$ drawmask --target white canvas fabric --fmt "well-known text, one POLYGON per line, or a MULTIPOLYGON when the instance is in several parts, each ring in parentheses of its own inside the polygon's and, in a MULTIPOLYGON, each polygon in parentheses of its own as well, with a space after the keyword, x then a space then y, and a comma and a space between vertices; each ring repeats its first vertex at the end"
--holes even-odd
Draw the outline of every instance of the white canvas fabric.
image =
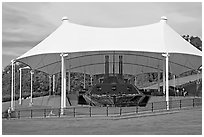
POLYGON ((67 20, 64 20, 61 25, 56 30, 40 43, 24 54, 16 59, 16 60, 24 63, 28 65, 33 69, 37 69, 45 72, 49 74, 55 74, 60 72, 61 64, 60 53, 66 53, 70 54, 66 58, 66 66, 67 70, 70 69, 75 72, 85 72, 91 74, 104 73, 104 65, 105 59, 104 55, 110 55, 110 73, 112 69, 113 54, 115 55, 116 61, 116 72, 118 72, 117 64, 119 55, 123 55, 124 69, 123 67, 124 73, 135 74, 157 71, 158 66, 160 70, 162 70, 163 60, 162 53, 170 53, 170 72, 177 74, 189 70, 198 68, 201 64, 202 57, 202 52, 197 49, 185 40, 168 25, 163 19, 157 23, 143 26, 124 28, 108 28, 84 26, 72 23, 67 20))

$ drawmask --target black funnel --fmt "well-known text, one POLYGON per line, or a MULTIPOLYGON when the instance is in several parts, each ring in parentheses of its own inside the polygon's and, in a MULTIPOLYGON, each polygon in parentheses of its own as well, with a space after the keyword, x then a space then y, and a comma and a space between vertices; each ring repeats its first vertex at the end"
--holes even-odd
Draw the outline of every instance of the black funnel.
POLYGON ((109 75, 109 56, 107 54, 105 57, 105 77, 108 77, 109 75))
POLYGON ((122 76, 123 74, 123 68, 122 55, 120 55, 119 58, 119 75, 122 76))

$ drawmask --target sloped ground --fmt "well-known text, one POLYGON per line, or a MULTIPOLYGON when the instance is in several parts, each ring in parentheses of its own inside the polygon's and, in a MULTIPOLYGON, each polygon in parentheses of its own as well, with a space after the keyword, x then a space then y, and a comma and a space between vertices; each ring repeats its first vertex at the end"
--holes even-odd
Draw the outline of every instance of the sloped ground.
MULTIPOLYGON (((198 74, 193 74, 195 75, 190 75, 185 77, 177 78, 176 79, 176 84, 175 82, 176 86, 186 84, 184 83, 189 83, 190 81, 194 81, 198 79, 201 79, 202 78, 202 74, 196 75, 198 74)), ((158 88, 158 84, 153 83, 152 85, 144 88, 145 89, 157 89, 158 88)), ((169 79, 169 86, 174 86, 174 82, 172 78, 170 81, 169 79)), ((163 86, 163 82, 161 80, 160 86, 163 86)))
MULTIPOLYGON (((60 108, 60 96, 44 96, 42 97, 34 98, 33 101, 34 104, 32 105, 41 107, 44 106, 49 106, 55 108, 60 108)), ((18 101, 15 101, 15 107, 18 108, 24 108, 29 107, 29 105, 30 99, 26 99, 22 101, 22 106, 21 104, 20 106, 18 101)), ((165 101, 165 97, 163 96, 152 96, 149 101, 149 103, 154 102, 165 101)), ((10 106, 10 102, 3 102, 2 105, 2 112, 6 111, 9 107, 10 106)), ((180 96, 176 97, 171 97, 172 100, 178 100, 183 99, 192 98, 194 97, 185 97, 180 96)), ((70 99, 71 103, 75 105, 76 105, 75 101, 72 99, 70 99), (71 102, 73 101, 74 103, 71 102)), ((69 106, 69 103, 67 99, 67 106, 69 106)))
MULTIPOLYGON (((41 97, 33 98, 33 106, 41 108, 39 107, 45 107, 60 108, 60 101, 61 99, 59 95, 54 95, 56 96, 45 96, 41 97)), ((23 100, 22 101, 22 105, 19 105, 19 101, 15 101, 15 108, 19 109, 31 107, 29 106, 30 100, 31 99, 25 99, 23 100)), ((2 103, 2 112, 6 111, 10 106, 10 102, 11 101, 2 103)), ((66 103, 67 105, 68 107, 69 105, 68 99, 66 103)))
POLYGON ((56 118, 40 119, 8 120, 2 120, 2 134, 4 135, 13 134, 17 135, 24 134, 34 134, 38 135, 47 134, 51 134, 55 135, 60 134, 70 134, 68 135, 75 134, 82 135, 86 134, 99 135, 115 134, 116 135, 146 134, 152 134, 175 135, 202 135, 202 111, 200 106, 199 108, 186 110, 180 110, 170 114, 162 115, 155 115, 146 117, 142 117, 126 119, 111 120, 111 119, 107 120, 99 119, 89 119, 91 118, 83 119, 78 119, 63 117, 65 118, 56 118))
MULTIPOLYGON (((54 108, 58 108, 60 105, 60 96, 50 96, 52 97, 47 96, 43 96, 41 97, 33 98, 34 107, 35 106, 52 106, 54 108)), ((190 81, 193 81, 199 78, 202 78, 202 75, 200 74, 198 75, 192 75, 176 79, 176 85, 180 85, 186 83, 190 81)), ((29 105, 30 99, 25 99, 22 101, 22 105, 19 105, 19 101, 15 101, 15 104, 16 108, 29 107, 29 105)), ((2 105, 2 112, 6 111, 9 107, 10 105, 10 101, 8 102, 3 102, 2 105)), ((71 104, 75 106, 76 104, 77 106, 77 102, 74 96, 69 96, 71 104)), ((189 85, 188 88, 188 90, 194 91, 195 89, 195 87, 191 85, 189 85)), ((151 89, 157 88, 157 84, 154 84, 151 86, 145 88, 153 88, 151 89)), ((171 85, 173 84, 173 80, 169 80, 169 85, 171 85)), ((157 100, 156 101, 164 101, 162 100, 166 98, 164 98, 162 97, 157 100)), ((155 102, 155 98, 153 99, 151 98, 149 102, 155 102)), ((202 85, 201 85, 198 90, 201 91, 202 91, 202 85)), ((70 105, 67 99, 67 106, 69 106, 70 105)), ((162 82, 160 84, 162 87, 162 82)))

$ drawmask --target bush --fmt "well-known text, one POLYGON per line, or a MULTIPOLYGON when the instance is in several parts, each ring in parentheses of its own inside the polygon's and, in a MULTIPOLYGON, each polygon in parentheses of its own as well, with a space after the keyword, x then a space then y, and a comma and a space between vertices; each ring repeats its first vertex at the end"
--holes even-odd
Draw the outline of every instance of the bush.
MULTIPOLYGON (((17 118, 17 114, 16 111, 11 111, 11 118, 17 118)), ((2 118, 8 118, 8 114, 7 110, 3 112, 2 113, 2 118)))

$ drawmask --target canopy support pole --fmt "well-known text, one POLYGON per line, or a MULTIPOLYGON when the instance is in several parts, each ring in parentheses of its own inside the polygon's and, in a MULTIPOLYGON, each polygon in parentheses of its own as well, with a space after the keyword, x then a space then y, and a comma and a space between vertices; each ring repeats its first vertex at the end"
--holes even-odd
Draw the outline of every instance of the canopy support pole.
POLYGON ((176 75, 173 75, 173 80, 174 84, 173 82, 174 88, 174 92, 176 92, 176 75))
POLYGON ((52 83, 52 77, 53 76, 49 75, 49 97, 51 95, 52 89, 51 87, 52 83))
POLYGON ((64 109, 66 106, 66 67, 64 57, 69 55, 67 54, 62 53, 60 54, 61 58, 61 112, 62 116, 64 113, 64 109))
POLYGON ((158 84, 158 92, 160 92, 160 75, 159 64, 158 66, 158 82, 157 80, 158 84))
POLYGON ((71 71, 70 73, 71 66, 69 64, 69 68, 68 79, 68 95, 71 91, 71 71))
POLYGON ((84 72, 84 80, 83 85, 84 83, 83 88, 85 89, 86 88, 85 81, 86 74, 85 73, 85 69, 84 72))
MULTIPOLYGON (((145 87, 143 86, 144 84, 143 85, 144 81, 143 82, 142 80, 141 85, 143 89, 145 87)), ((142 75, 141 73, 142 77, 144 75, 143 68, 142 69, 142 75)))
POLYGON ((169 83, 168 78, 168 65, 169 57, 170 55, 168 53, 168 52, 165 54, 162 55, 166 58, 166 78, 165 76, 166 80, 166 109, 169 110, 169 85, 168 81, 169 83))
POLYGON ((197 77, 196 84, 196 89, 194 94, 194 98, 197 94, 198 96, 198 90, 200 82, 199 77, 200 72, 201 71, 197 70, 197 75, 196 73, 197 77))
POLYGON ((163 94, 167 94, 165 92, 165 60, 163 60, 163 76, 162 74, 163 78, 163 94))
POLYGON ((64 65, 64 79, 63 77, 64 81, 64 89, 63 94, 64 92, 63 98, 64 96, 63 102, 64 100, 63 104, 64 102, 63 107, 64 108, 66 108, 66 65, 64 65))
POLYGON ((16 86, 15 82, 16 83, 15 79, 16 80, 15 76, 16 78, 15 69, 16 67, 15 66, 16 64, 14 62, 14 72, 13 70, 14 75, 13 82, 14 80, 13 93, 13 97, 14 103, 13 101, 13 106, 15 109, 15 93, 16 95, 15 91, 16 92, 15 86, 16 86))
POLYGON ((33 98, 32 100, 33 96, 32 98, 33 90, 33 75, 34 73, 32 69, 30 72, 31 76, 30 74, 31 80, 31 86, 30 84, 31 88, 30 86, 31 90, 30 100, 30 104, 28 105, 32 106, 33 104, 33 98))
POLYGON ((63 116, 64 112, 64 106, 63 108, 64 100, 64 96, 63 98, 64 94, 63 91, 64 93, 64 57, 62 53, 61 55, 61 113, 63 116))
POLYGON ((19 95, 20 93, 19 98, 19 105, 22 105, 22 70, 25 69, 30 69, 30 67, 26 66, 28 67, 19 68, 20 77, 19 75, 20 79, 20 84, 19 82, 20 86, 20 90, 19 93, 20 91, 19 95))
POLYGON ((15 61, 13 60, 11 60, 11 64, 12 68, 11 73, 12 73, 11 86, 11 110, 14 110, 14 65, 15 61))
POLYGON ((53 80, 53 96, 55 93, 55 75, 52 76, 53 80))
POLYGON ((135 76, 135 86, 137 86, 137 82, 136 75, 135 76))
POLYGON ((91 76, 90 82, 91 80, 91 86, 93 86, 93 76, 91 74, 90 78, 91 76))
POLYGON ((19 93, 20 91, 19 95, 20 93, 19 98, 19 105, 23 104, 22 103, 22 98, 21 100, 22 96, 22 86, 21 88, 22 84, 22 77, 21 79, 22 75, 22 69, 20 67, 19 72, 20 70, 19 74, 20 72, 20 89, 19 93))

